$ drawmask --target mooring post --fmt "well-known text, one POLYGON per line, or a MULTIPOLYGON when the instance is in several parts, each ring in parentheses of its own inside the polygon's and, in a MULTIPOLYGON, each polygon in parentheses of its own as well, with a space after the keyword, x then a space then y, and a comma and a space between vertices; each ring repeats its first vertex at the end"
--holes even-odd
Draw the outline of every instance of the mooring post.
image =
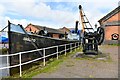
POLYGON ((22 72, 21 61, 21 53, 19 53, 19 60, 20 72, 20 78, 22 76, 22 72))
POLYGON ((58 45, 57 47, 57 60, 58 58, 58 45))
POLYGON ((65 45, 65 57, 66 55, 66 43, 65 45))
POLYGON ((43 48, 43 66, 47 65, 45 63, 45 48, 43 48))

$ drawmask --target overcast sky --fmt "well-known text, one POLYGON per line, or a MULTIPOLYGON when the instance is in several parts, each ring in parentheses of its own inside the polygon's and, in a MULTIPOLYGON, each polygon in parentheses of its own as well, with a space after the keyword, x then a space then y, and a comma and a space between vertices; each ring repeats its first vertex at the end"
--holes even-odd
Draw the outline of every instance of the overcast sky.
POLYGON ((21 24, 25 27, 30 23, 39 25, 46 26, 53 28, 57 28, 55 29, 61 28, 65 26, 71 28, 75 26, 75 21, 78 20, 79 20, 79 11, 78 6, 81 5, 82 5, 83 8, 92 25, 94 26, 95 23, 99 24, 96 22, 108 13, 114 9, 118 6, 118 2, 119 0, 84 0, 0 0, 0 31, 3 28, 7 25, 7 20, 11 20, 9 21, 15 24, 21 24))

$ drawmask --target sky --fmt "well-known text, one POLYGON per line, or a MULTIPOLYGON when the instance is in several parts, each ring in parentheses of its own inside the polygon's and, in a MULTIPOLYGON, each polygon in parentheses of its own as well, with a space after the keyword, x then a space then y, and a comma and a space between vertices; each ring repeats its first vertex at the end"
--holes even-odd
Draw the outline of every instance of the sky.
MULTIPOLYGON (((56 29, 64 27, 64 26, 70 28, 74 28, 76 19, 77 20, 79 20, 79 10, 78 6, 81 5, 82 5, 84 11, 89 20, 93 26, 96 24, 99 26, 98 20, 105 16, 107 14, 118 6, 118 4, 119 0, 0 0, 0 30, 6 26, 7 26, 8 20, 12 23, 16 24, 20 24, 24 26, 22 27, 25 27, 30 23, 37 25, 46 26, 51 28, 55 28, 56 29)), ((80 26, 79 27, 80 29, 80 26)))

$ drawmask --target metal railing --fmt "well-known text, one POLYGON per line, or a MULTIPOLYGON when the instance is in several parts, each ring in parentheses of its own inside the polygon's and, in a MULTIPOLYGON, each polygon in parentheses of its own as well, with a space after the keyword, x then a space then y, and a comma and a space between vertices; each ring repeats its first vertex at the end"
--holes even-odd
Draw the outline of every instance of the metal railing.
POLYGON ((0 67, 0 70, 13 68, 18 67, 19 67, 19 72, 21 78, 22 75, 22 65, 28 64, 39 60, 42 59, 43 59, 43 66, 47 65, 46 64, 46 60, 44 60, 48 57, 55 55, 57 55, 57 60, 59 57, 59 53, 64 52, 66 56, 66 53, 69 49, 71 52, 74 48, 76 51, 76 48, 80 46, 80 42, 75 42, 77 43, 72 43, 60 45, 48 47, 46 48, 44 48, 33 50, 28 51, 20 52, 14 54, 0 55, 0 57, 7 57, 7 65, 9 63, 9 57, 12 56, 19 55, 19 64, 11 66, 8 65, 5 67, 0 67), (43 50, 43 57, 40 57, 36 59, 33 59, 33 60, 22 63, 22 54, 29 53, 30 52, 41 51, 39 50, 43 50), (51 48, 56 48, 56 52, 48 55, 46 55, 46 50, 51 48), (64 50, 60 51, 59 50, 58 51, 59 47, 63 46, 64 46, 64 50), (68 45, 71 47, 67 48, 67 46, 68 45), (72 44, 74 44, 74 47, 72 47, 72 44))

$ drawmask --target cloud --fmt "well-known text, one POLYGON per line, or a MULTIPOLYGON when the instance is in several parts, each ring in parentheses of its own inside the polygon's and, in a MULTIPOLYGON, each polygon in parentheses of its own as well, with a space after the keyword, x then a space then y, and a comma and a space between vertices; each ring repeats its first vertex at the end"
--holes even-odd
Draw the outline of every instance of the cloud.
POLYGON ((23 28, 24 27, 28 26, 26 25, 30 23, 25 19, 12 19, 9 17, 5 17, 6 23, 8 20, 12 23, 13 23, 17 25, 18 24, 22 24, 23 28))
POLYGON ((4 17, 3 18, 5 11, 5 9, 3 5, 0 5, 0 31, 2 29, 4 25, 2 24, 5 24, 4 17))
POLYGON ((97 21, 110 12, 118 6, 118 1, 120 0, 103 0, 105 1, 99 0, 100 1, 96 0, 91 0, 87 1, 89 0, 83 0, 85 1, 81 1, 77 3, 76 2, 76 6, 77 6, 81 4, 83 8, 86 15, 90 21, 93 27, 95 27, 93 26, 97 23, 99 27, 99 25, 97 21))
POLYGON ((47 4, 41 2, 37 4, 34 2, 30 2, 27 4, 24 2, 23 1, 19 2, 10 3, 11 5, 10 6, 10 10, 7 11, 12 11, 21 15, 29 17, 33 17, 38 19, 43 18, 47 20, 48 20, 48 19, 56 22, 60 21, 58 22, 65 22, 63 23, 70 21, 70 18, 73 19, 72 16, 74 15, 70 12, 57 10, 52 10, 49 5, 45 5, 47 4), (24 6, 21 6, 22 5, 24 6), (67 17, 68 16, 70 17, 67 17))
POLYGON ((0 7, 0 16, 4 15, 5 9, 1 4, 0 7))
POLYGON ((70 27, 74 27, 75 25, 75 21, 78 20, 79 20, 79 11, 78 7, 81 3, 82 5, 84 10, 88 18, 94 27, 95 22, 96 24, 98 20, 107 14, 107 13, 111 11, 116 7, 117 7, 118 1, 119 0, 107 0, 103 1, 89 0, 75 0, 77 1, 71 0, 37 0, 9 0, 11 1, 5 0, 1 0, 0 3, 0 25, 5 26, 7 22, 8 18, 11 22, 18 24, 21 24, 25 26, 29 23, 39 24, 40 25, 49 26, 55 28, 59 28, 65 26, 70 27), (52 6, 57 8, 55 9, 53 9, 50 4, 49 6, 46 2, 57 2, 55 1, 60 2, 64 2, 68 4, 66 5, 67 4, 58 5, 54 6, 54 5, 52 6), (69 2, 71 3, 68 3, 69 2))
MULTIPOLYGON (((16 16, 17 13, 18 16, 21 15, 24 17, 25 17, 27 18, 25 19, 30 18, 34 19, 32 21, 35 19, 40 20, 43 20, 41 19, 48 21, 52 22, 52 23, 57 25, 57 27, 59 26, 60 27, 63 25, 73 23, 74 19, 74 14, 72 12, 59 10, 52 10, 50 6, 45 4, 46 3, 40 2, 37 3, 36 1, 32 0, 29 1, 29 2, 22 0, 20 1, 15 1, 7 2, 2 2, 7 5, 5 6, 4 6, 9 14, 13 14, 11 15, 16 16), (58 25, 56 24, 60 24, 58 25), (10 8, 7 8, 8 7, 10 8)), ((11 18, 10 20, 14 22, 19 22, 22 20, 20 18, 20 21, 18 21, 18 19, 13 18, 13 21, 11 18)))

